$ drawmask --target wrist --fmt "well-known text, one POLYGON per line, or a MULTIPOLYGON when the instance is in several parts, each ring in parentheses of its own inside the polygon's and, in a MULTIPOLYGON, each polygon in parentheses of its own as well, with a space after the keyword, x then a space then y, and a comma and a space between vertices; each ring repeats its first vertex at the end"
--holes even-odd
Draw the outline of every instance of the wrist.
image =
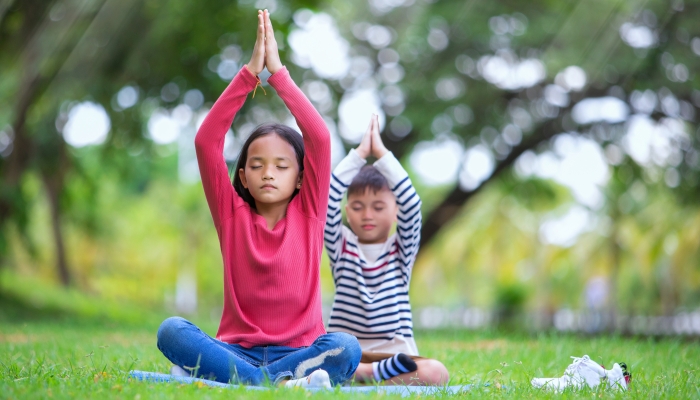
POLYGON ((283 65, 281 64, 277 66, 269 66, 268 64, 267 68, 271 75, 277 72, 283 68, 283 65))
POLYGON ((355 149, 356 154, 361 158, 363 159, 367 159, 369 155, 369 152, 359 147, 355 149))
POLYGON ((255 76, 258 76, 262 70, 258 71, 254 68, 251 67, 250 64, 246 64, 245 66, 248 71, 255 76))
POLYGON ((388 149, 384 147, 385 148, 375 149, 373 153, 373 155, 376 157, 374 158, 380 159, 381 158, 388 153, 389 153, 389 151, 388 149))

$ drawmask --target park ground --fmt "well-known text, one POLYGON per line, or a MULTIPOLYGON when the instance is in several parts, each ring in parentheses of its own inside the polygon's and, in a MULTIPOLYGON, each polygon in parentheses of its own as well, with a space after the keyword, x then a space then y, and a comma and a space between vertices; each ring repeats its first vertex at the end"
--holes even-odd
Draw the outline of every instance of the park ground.
MULTIPOLYGON (((23 296, 22 283, 17 283, 0 295, 0 398, 19 399, 57 398, 144 399, 175 398, 181 399, 266 398, 347 398, 352 396, 335 392, 311 394, 300 390, 278 389, 260 392, 175 384, 147 383, 129 379, 128 372, 133 369, 166 372, 171 366, 156 348, 155 335, 159 324, 168 314, 120 304, 103 303, 74 293, 39 291, 39 295, 23 296)), ((699 360, 700 348, 697 341, 682 337, 661 339, 636 337, 564 335, 560 334, 490 331, 441 330, 416 332, 418 346, 423 355, 441 360, 451 372, 451 385, 470 384, 472 389, 458 397, 535 398, 700 398, 699 360), (633 375, 632 386, 626 394, 600 390, 589 390, 551 394, 529 387, 532 377, 561 376, 571 357, 584 354, 609 367, 615 362, 626 361, 633 375)), ((210 334, 215 334, 216 324, 209 318, 195 317, 191 318, 210 334)))

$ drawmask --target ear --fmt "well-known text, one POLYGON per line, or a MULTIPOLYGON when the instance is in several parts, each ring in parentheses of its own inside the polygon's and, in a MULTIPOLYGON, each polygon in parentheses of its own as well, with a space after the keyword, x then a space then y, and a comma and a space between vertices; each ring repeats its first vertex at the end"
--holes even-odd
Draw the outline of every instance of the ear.
POLYGON ((248 186, 246 177, 243 168, 240 168, 238 172, 239 176, 239 178, 244 188, 248 189, 248 186))
POLYGON ((298 174, 296 188, 299 189, 300 189, 303 183, 303 171, 300 171, 299 176, 298 174))

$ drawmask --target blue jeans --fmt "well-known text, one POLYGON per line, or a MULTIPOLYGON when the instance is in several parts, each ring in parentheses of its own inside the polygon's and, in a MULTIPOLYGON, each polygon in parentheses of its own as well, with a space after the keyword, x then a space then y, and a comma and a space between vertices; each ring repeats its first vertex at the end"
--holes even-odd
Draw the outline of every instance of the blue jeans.
POLYGON ((297 379, 308 375, 316 369, 322 369, 328 372, 332 385, 341 384, 353 376, 361 357, 361 349, 355 336, 343 333, 328 333, 317 338, 311 346, 298 348, 279 346, 259 346, 248 348, 235 344, 224 343, 209 336, 192 323, 180 317, 170 317, 160 325, 157 335, 157 345, 159 350, 174 364, 194 373, 193 375, 225 383, 229 382, 253 385, 269 382, 276 384, 286 378, 297 379))

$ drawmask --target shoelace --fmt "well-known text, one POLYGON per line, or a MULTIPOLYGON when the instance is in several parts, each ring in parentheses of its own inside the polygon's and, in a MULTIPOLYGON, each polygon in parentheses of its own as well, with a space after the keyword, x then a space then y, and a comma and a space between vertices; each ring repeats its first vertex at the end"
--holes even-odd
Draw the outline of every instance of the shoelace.
POLYGON ((574 373, 578 372, 580 367, 586 360, 586 359, 582 357, 578 357, 572 356, 570 357, 574 360, 566 369, 564 375, 570 378, 574 376, 574 373))

